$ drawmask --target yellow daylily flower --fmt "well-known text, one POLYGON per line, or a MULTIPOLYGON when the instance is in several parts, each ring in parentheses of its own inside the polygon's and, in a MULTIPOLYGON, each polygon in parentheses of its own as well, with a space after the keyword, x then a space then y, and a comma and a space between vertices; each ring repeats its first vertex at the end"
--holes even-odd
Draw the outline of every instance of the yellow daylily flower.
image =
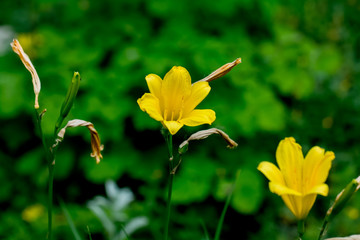
POLYGON ((281 141, 278 146, 276 153, 276 158, 279 168, 272 163, 268 162, 261 162, 258 166, 258 170, 262 172, 270 181, 269 186, 270 191, 281 196, 284 202, 297 219, 301 220, 306 218, 315 201, 317 194, 324 196, 327 196, 329 190, 328 185, 324 183, 328 176, 332 161, 335 157, 334 153, 330 151, 326 151, 320 147, 316 146, 310 149, 305 158, 304 159, 300 144, 296 143, 295 138, 289 137, 281 141))
POLYGON ((186 69, 180 66, 174 66, 165 76, 163 80, 157 75, 153 74, 146 75, 146 79, 150 92, 151 93, 145 93, 141 98, 137 100, 141 110, 148 113, 150 117, 160 122, 169 130, 172 135, 176 134, 183 125, 192 126, 197 126, 203 124, 211 124, 215 119, 215 112, 210 109, 199 110, 194 108, 209 94, 211 88, 208 82, 204 81, 191 84, 191 79, 190 75, 186 69))

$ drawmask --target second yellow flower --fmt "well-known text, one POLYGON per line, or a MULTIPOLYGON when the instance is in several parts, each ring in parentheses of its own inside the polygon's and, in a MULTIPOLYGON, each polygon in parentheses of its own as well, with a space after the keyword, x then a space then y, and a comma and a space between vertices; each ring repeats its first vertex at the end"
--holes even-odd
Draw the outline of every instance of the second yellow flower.
POLYGON ((261 162, 258 167, 258 170, 262 172, 270 181, 269 185, 270 191, 281 196, 286 205, 296 217, 298 219, 303 219, 307 216, 315 201, 317 194, 327 196, 329 190, 328 186, 325 182, 328 176, 332 161, 335 157, 334 153, 330 151, 326 151, 320 147, 316 146, 310 149, 305 158, 304 157, 300 145, 296 143, 295 138, 289 137, 280 142, 276 152, 276 158, 279 168, 272 163, 268 162, 261 162))

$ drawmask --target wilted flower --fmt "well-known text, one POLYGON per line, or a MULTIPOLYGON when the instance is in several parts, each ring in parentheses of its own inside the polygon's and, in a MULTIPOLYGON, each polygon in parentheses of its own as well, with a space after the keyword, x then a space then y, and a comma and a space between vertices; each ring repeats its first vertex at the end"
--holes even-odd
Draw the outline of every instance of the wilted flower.
POLYGON ((210 128, 212 129, 202 130, 197 132, 193 134, 186 140, 180 144, 179 149, 180 152, 185 151, 188 145, 189 145, 189 141, 195 140, 199 140, 204 139, 208 137, 213 134, 217 134, 221 136, 228 144, 227 148, 234 148, 238 146, 238 144, 234 141, 223 131, 219 129, 215 128, 210 128))
POLYGON ((146 75, 146 79, 150 92, 151 93, 146 93, 137 101, 142 111, 146 112, 154 119, 161 122, 170 132, 172 135, 176 134, 183 125, 192 126, 197 126, 203 124, 211 124, 215 119, 215 113, 212 109, 199 110, 194 108, 208 95, 211 89, 207 81, 195 83, 191 86, 191 78, 188 72, 185 68, 178 66, 174 66, 165 76, 163 80, 157 75, 153 74, 146 75))
POLYGON ((70 121, 69 121, 65 127, 60 130, 58 134, 58 139, 57 137, 56 142, 53 146, 54 149, 58 144, 64 138, 65 132, 68 127, 72 127, 85 126, 89 129, 91 136, 91 144, 92 150, 91 157, 93 157, 96 159, 96 163, 99 163, 100 161, 103 157, 101 153, 104 147, 101 144, 98 132, 96 130, 91 122, 84 121, 84 120, 75 119, 70 121))
POLYGON ((35 96, 35 106, 34 104, 35 109, 38 109, 39 108, 38 97, 40 92, 41 86, 40 80, 36 71, 30 59, 26 53, 25 53, 17 39, 14 39, 12 43, 10 44, 14 52, 19 55, 20 58, 24 65, 31 74, 32 78, 32 80, 35 96))
POLYGON ((276 152, 276 158, 279 168, 276 167, 273 163, 267 162, 261 162, 258 167, 258 170, 262 172, 270 181, 269 185, 270 191, 281 196, 286 205, 296 217, 299 220, 306 218, 315 201, 317 194, 327 196, 328 192, 328 186, 324 182, 326 181, 331 165, 332 161, 335 157, 334 153, 330 151, 325 152, 325 150, 317 146, 310 149, 304 160, 303 154, 301 150, 301 146, 297 144, 294 138, 290 137, 291 138, 286 138, 280 142, 276 152))

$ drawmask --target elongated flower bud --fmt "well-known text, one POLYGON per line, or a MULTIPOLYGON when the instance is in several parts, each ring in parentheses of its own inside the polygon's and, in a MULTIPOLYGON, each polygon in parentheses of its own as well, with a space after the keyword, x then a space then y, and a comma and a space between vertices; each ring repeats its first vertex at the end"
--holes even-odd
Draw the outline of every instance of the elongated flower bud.
POLYGON ((234 67, 240 63, 241 63, 241 58, 237 58, 237 59, 230 63, 228 63, 219 68, 206 77, 198 81, 199 82, 204 81, 209 82, 219 78, 225 75, 234 67))
POLYGON ((79 73, 75 71, 66 95, 60 110, 60 114, 56 124, 56 129, 60 128, 62 123, 67 116, 70 111, 72 107, 78 91, 79 90, 80 82, 81 78, 79 73))
POLYGON ((35 101, 34 108, 37 109, 39 108, 38 97, 40 92, 41 86, 40 80, 35 68, 32 63, 30 59, 26 53, 24 51, 22 47, 17 39, 13 39, 13 42, 10 44, 13 50, 20 58, 27 70, 31 73, 33 86, 35 95, 35 101))
POLYGON ((345 207, 347 203, 353 195, 360 187, 360 175, 357 179, 353 179, 337 196, 334 203, 333 204, 329 209, 326 214, 326 218, 328 221, 334 217, 345 207))

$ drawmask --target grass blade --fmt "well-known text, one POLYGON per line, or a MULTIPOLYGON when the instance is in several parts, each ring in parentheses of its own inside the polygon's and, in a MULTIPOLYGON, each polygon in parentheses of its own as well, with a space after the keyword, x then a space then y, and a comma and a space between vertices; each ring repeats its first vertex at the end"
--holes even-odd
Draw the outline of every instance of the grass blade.
POLYGON ((79 234, 71 217, 66 207, 65 203, 61 200, 59 200, 60 204, 61 207, 63 211, 70 228, 75 240, 82 240, 82 239, 79 234))
POLYGON ((201 219, 200 218, 200 223, 202 227, 205 237, 205 240, 210 240, 209 234, 205 224, 203 220, 201 219))
POLYGON ((232 195, 235 188, 236 183, 237 185, 237 180, 240 173, 240 171, 238 171, 236 175, 236 177, 234 182, 228 194, 223 210, 217 226, 217 227, 214 240, 220 240, 220 236, 224 220, 227 210, 230 204, 232 195))

